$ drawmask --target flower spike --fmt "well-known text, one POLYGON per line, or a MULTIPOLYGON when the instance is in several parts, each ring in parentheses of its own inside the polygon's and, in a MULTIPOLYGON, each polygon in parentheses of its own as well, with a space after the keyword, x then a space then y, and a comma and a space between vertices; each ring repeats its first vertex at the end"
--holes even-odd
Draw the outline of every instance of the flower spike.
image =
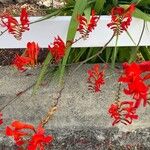
POLYGON ((77 32, 78 30, 84 39, 88 38, 89 34, 89 33, 93 31, 97 25, 97 23, 99 19, 99 17, 95 15, 95 10, 92 10, 91 15, 92 15, 88 23, 88 21, 85 17, 85 16, 80 15, 79 17, 78 15, 79 28, 78 26, 77 32))
POLYGON ((114 7, 111 11, 111 22, 107 24, 108 27, 113 30, 116 35, 120 35, 123 31, 127 31, 128 26, 129 27, 132 20, 132 15, 135 9, 135 4, 131 4, 127 9, 125 9, 121 7, 114 7))
POLYGON ((89 70, 87 72, 89 76, 87 80, 88 80, 88 84, 90 84, 88 86, 89 90, 93 91, 94 92, 99 92, 102 84, 104 84, 104 71, 100 71, 100 65, 97 64, 95 65, 89 70))
POLYGON ((21 12, 20 21, 19 23, 16 19, 17 18, 15 18, 9 14, 7 13, 2 14, 0 17, 1 25, 2 27, 6 27, 9 33, 13 34, 14 36, 17 40, 21 40, 22 36, 22 33, 26 31, 27 30, 29 30, 29 22, 28 15, 26 9, 27 8, 22 8, 21 12))
POLYGON ((48 48, 56 63, 57 63, 63 58, 65 54, 65 50, 66 48, 65 44, 62 39, 58 36, 59 37, 55 38, 53 44, 48 46, 48 48))

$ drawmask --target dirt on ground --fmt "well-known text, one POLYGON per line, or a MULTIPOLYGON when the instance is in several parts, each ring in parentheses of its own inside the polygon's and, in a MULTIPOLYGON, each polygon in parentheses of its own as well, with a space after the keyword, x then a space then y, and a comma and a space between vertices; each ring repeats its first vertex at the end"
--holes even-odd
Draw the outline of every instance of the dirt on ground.
MULTIPOLYGON (((48 7, 47 8, 44 4, 33 1, 29 1, 31 2, 19 3, 4 3, 0 2, 0 14, 6 12, 8 12, 12 14, 13 15, 19 16, 20 14, 21 8, 25 7, 27 9, 29 17, 30 16, 43 16, 47 14, 47 11, 45 11, 54 7, 56 7, 53 3, 48 7)), ((57 1, 58 6, 59 8, 59 4, 57 1)))

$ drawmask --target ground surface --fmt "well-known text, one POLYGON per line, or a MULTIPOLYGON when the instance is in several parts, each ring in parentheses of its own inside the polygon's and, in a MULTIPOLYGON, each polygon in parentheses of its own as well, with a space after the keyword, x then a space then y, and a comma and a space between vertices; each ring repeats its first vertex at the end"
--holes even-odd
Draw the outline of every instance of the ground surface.
POLYGON ((25 0, 20 3, 19 3, 16 1, 11 1, 3 0, 5 1, 0 0, 0 14, 6 11, 10 12, 12 14, 17 16, 20 15, 20 11, 22 7, 26 7, 26 8, 28 12, 29 16, 42 16, 47 14, 46 11, 47 10, 53 8, 58 8, 63 6, 63 2, 62 4, 61 0, 52 0, 54 1, 48 0, 35 0, 25 1, 25 0), (43 5, 46 4, 43 2, 48 1, 49 3, 48 8, 47 5, 43 5))
MULTIPOLYGON (((106 73, 106 83, 103 87, 101 92, 96 94, 91 93, 87 90, 87 86, 86 79, 87 78, 86 71, 91 65, 84 65, 75 73, 70 76, 68 74, 73 72, 73 71, 76 66, 69 67, 69 69, 65 77, 66 85, 59 103, 57 112, 55 113, 53 118, 46 126, 47 131, 53 134, 55 138, 54 142, 50 146, 52 150, 90 150, 121 149, 146 150, 150 149, 150 107, 148 106, 145 108, 141 107, 138 112, 140 118, 131 125, 127 126, 119 124, 115 127, 111 126, 112 120, 107 111, 109 106, 114 100, 116 96, 116 92, 118 88, 117 80, 120 70, 115 70, 118 72, 113 75, 110 69, 106 73)), ((28 90, 20 96, 16 98, 16 95, 31 86, 32 86, 36 79, 39 72, 38 68, 34 70, 29 70, 23 73, 14 72, 13 68, 7 67, 1 67, 0 72, 0 110, 2 111, 4 119, 4 125, 5 125, 10 124, 12 120, 16 119, 27 122, 37 125, 40 121, 48 109, 49 106, 53 103, 59 89, 56 80, 51 80, 52 73, 46 82, 41 86, 40 90, 36 95, 31 97, 32 89, 28 90)), ((13 142, 9 139, 1 136, 0 141, 1 144, 12 148, 13 142)), ((127 98, 122 93, 121 99, 127 98)), ((2 130, 4 126, 1 127, 2 130)))
MULTIPOLYGON (((64 129, 50 130, 47 132, 53 134, 53 135, 55 139, 51 145, 47 146, 47 150, 149 150, 150 148, 150 128, 144 129, 138 129, 132 132, 122 132, 117 129, 119 128, 107 128, 109 129, 92 128, 84 127, 84 128, 64 129)), ((8 138, 3 137, 2 142, 3 140, 3 144, 0 145, 1 150, 18 150, 8 138), (7 145, 5 144, 8 143, 7 145)))

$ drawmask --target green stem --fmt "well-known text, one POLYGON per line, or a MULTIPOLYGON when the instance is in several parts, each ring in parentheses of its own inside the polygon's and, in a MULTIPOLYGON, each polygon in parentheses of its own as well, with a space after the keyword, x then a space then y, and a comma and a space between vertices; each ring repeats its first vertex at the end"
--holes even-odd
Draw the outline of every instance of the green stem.
POLYGON ((134 44, 136 47, 136 44, 132 37, 128 31, 126 31, 126 32, 131 40, 134 44))
POLYGON ((61 14, 61 10, 58 10, 54 12, 43 17, 35 21, 29 23, 32 24, 37 23, 48 19, 54 16, 59 16, 57 15, 61 14))
POLYGON ((143 22, 143 26, 140 37, 138 43, 135 50, 134 48, 130 58, 128 62, 130 63, 133 62, 139 49, 139 45, 141 41, 142 37, 144 33, 145 25, 146 24, 144 20, 143 22))
POLYGON ((120 36, 116 35, 116 39, 115 46, 112 56, 112 68, 116 67, 115 66, 115 62, 117 55, 118 47, 117 49, 118 37, 120 36))
POLYGON ((33 93, 31 94, 35 94, 39 87, 42 81, 45 76, 48 66, 52 58, 51 54, 49 52, 43 64, 42 68, 40 72, 40 74, 33 89, 33 93))
POLYGON ((111 42, 115 35, 115 32, 110 39, 104 46, 104 47, 97 52, 97 53, 90 57, 80 63, 80 65, 78 65, 72 73, 73 74, 85 63, 97 56, 99 56, 105 49, 110 42, 111 42))

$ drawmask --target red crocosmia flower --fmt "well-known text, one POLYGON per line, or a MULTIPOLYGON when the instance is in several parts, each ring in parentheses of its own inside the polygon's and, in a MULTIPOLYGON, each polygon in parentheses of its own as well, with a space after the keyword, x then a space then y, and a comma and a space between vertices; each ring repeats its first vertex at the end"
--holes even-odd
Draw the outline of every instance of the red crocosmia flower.
POLYGON ((22 36, 22 32, 26 32, 24 31, 29 30, 29 24, 28 15, 25 8, 22 8, 20 19, 20 24, 13 16, 9 15, 11 14, 5 13, 2 15, 0 15, 1 22, 1 26, 4 27, 6 27, 9 33, 13 34, 14 36, 17 40, 21 40, 22 36))
POLYGON ((145 62, 141 62, 139 65, 139 66, 143 73, 144 72, 150 71, 150 61, 143 61, 145 62))
POLYGON ((99 92, 102 84, 104 84, 104 71, 100 71, 100 66, 101 65, 95 64, 91 69, 87 71, 87 72, 89 76, 87 80, 88 80, 89 86, 88 85, 89 90, 91 90, 95 92, 99 92))
POLYGON ((30 134, 31 133, 27 132, 27 128, 28 129, 32 131, 36 130, 33 128, 35 127, 29 124, 24 123, 20 121, 15 121, 9 126, 7 126, 5 131, 6 135, 7 136, 11 136, 13 137, 15 142, 17 146, 21 146, 25 143, 25 139, 23 138, 26 136, 30 136, 30 134))
POLYGON ((138 108, 141 102, 141 100, 144 100, 143 104, 145 107, 147 102, 147 98, 149 87, 149 86, 144 83, 144 81, 150 79, 150 75, 149 73, 142 76, 142 73, 149 71, 149 63, 143 62, 141 64, 133 63, 130 64, 124 63, 123 66, 124 73, 123 74, 119 79, 119 82, 127 83, 128 88, 126 89, 125 87, 124 92, 124 93, 128 95, 133 95, 133 98, 136 100, 135 107, 138 108))
POLYGON ((37 130, 35 134, 34 134, 29 142, 27 149, 30 150, 35 150, 39 149, 40 150, 44 150, 44 145, 47 144, 51 143, 53 139, 53 137, 49 135, 47 136, 46 137, 45 132, 44 127, 43 129, 41 125, 39 125, 37 130))
POLYGON ((27 44, 27 48, 24 55, 29 58, 31 59, 31 63, 30 61, 31 66, 35 66, 37 63, 38 56, 39 52, 39 47, 37 43, 33 42, 28 42, 27 44))
POLYGON ((138 64, 134 63, 129 64, 127 63, 123 63, 123 67, 124 73, 119 79, 119 82, 128 82, 126 83, 130 82, 134 82, 133 81, 135 78, 140 76, 142 72, 141 69, 138 64))
POLYGON ((51 47, 51 45, 48 46, 49 50, 55 61, 57 63, 63 58, 65 54, 65 50, 66 48, 65 44, 62 39, 58 36, 59 37, 55 38, 53 43, 51 47))
POLYGON ((124 89, 124 93, 128 95, 133 95, 133 97, 136 101, 135 106, 135 108, 138 108, 140 104, 142 99, 144 100, 143 105, 146 106, 147 100, 148 91, 148 87, 143 81, 140 77, 138 78, 139 77, 135 78, 133 82, 128 84, 128 89, 124 89))
POLYGON ((118 123, 120 122, 126 125, 129 124, 131 124, 133 120, 134 119, 138 119, 138 115, 136 114, 136 110, 134 106, 134 102, 128 101, 123 101, 121 102, 117 102, 111 105, 108 111, 111 116, 114 120, 112 124, 113 126, 118 123))
POLYGON ((30 124, 28 124, 17 120, 13 122, 12 122, 11 126, 15 128, 15 130, 28 129, 34 130, 34 126, 30 124))
POLYGON ((28 15, 26 9, 27 8, 22 8, 20 19, 20 20, 22 27, 22 32, 26 31, 24 30, 29 30, 29 22, 28 15))
POLYGON ((0 115, 0 125, 3 123, 2 114, 1 112, 0 115))
POLYGON ((84 17, 86 16, 79 15, 78 18, 79 26, 77 30, 78 31, 79 31, 83 38, 86 39, 89 35, 89 33, 93 31, 97 25, 97 23, 99 19, 99 17, 95 15, 95 11, 93 9, 92 11, 92 15, 89 21, 84 17))
POLYGON ((27 48, 22 56, 20 56, 17 54, 12 63, 12 65, 16 66, 18 70, 23 71, 27 70, 24 68, 28 66, 29 66, 33 67, 38 64, 37 63, 37 62, 39 51, 40 50, 38 44, 34 42, 28 42, 27 44, 27 48))
POLYGON ((28 57, 20 56, 17 54, 12 63, 12 65, 14 65, 17 69, 21 71, 25 71, 26 70, 25 66, 29 64, 32 60, 32 59, 28 57))
POLYGON ((128 26, 129 27, 132 20, 132 15, 135 9, 135 4, 131 4, 127 9, 125 9, 121 7, 114 7, 111 11, 111 23, 108 23, 107 26, 111 28, 115 33, 117 35, 121 34, 122 32, 127 30, 128 26))

